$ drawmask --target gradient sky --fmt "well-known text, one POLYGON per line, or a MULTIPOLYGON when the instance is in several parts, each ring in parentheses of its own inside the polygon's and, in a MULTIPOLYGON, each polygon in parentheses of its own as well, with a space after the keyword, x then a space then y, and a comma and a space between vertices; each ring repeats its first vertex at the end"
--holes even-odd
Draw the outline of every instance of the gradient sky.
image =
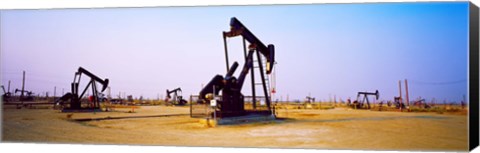
MULTIPOLYGON (((198 94, 203 84, 207 84, 214 75, 226 73, 223 45, 222 31, 228 31, 230 17, 236 17, 266 44, 274 44, 276 49, 276 99, 302 100, 309 94, 319 100, 328 100, 336 95, 337 99, 356 98, 356 92, 380 90, 380 100, 391 100, 398 95, 398 80, 408 79, 410 99, 425 98, 429 101, 434 97, 438 101, 459 101, 467 94, 468 38, 468 2, 439 3, 392 3, 253 6, 129 8, 32 10, 1 10, 0 20, 1 83, 6 86, 12 80, 11 90, 21 88, 22 70, 27 72, 25 89, 37 93, 52 92, 56 85, 58 97, 64 88, 68 93, 75 71, 81 66, 102 78, 109 78, 112 95, 116 96, 120 92, 136 97, 155 98, 165 96, 165 90, 182 87, 184 96, 198 94)), ((237 61, 243 66, 243 50, 240 38, 228 39, 230 62, 237 61)), ((251 91, 249 76, 242 91, 246 95, 250 95, 251 91)))

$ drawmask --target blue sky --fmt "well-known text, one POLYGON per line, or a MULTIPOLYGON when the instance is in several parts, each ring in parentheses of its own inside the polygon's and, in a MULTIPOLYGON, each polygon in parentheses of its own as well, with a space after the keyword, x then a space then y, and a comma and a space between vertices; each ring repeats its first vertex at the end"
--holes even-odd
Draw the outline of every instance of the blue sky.
MULTIPOLYGON (((252 6, 131 8, 30 10, 1 10, 0 18, 1 84, 6 85, 10 79, 12 83, 11 89, 21 88, 21 78, 23 70, 27 71, 26 89, 39 93, 47 92, 53 93, 53 88, 57 85, 57 95, 64 89, 68 92, 75 71, 81 66, 102 78, 109 78, 113 96, 120 92, 150 98, 165 96, 165 90, 182 87, 184 96, 198 94, 202 85, 207 83, 216 74, 226 74, 222 35, 222 31, 228 31, 230 17, 236 17, 246 25, 254 34, 266 44, 275 44, 277 63, 275 68, 277 92, 276 98, 286 100, 287 94, 290 100, 303 98, 309 94, 320 100, 327 100, 336 95, 337 99, 355 98, 358 91, 380 91, 382 100, 391 100, 398 95, 398 80, 408 79, 410 99, 421 98, 454 101, 460 101, 467 92, 468 14, 468 2, 443 3, 390 3, 252 6)), ((242 65, 244 61, 240 38, 228 39, 230 62, 237 61, 242 65)), ((244 95, 250 95, 250 81, 248 76, 243 89, 244 95)))

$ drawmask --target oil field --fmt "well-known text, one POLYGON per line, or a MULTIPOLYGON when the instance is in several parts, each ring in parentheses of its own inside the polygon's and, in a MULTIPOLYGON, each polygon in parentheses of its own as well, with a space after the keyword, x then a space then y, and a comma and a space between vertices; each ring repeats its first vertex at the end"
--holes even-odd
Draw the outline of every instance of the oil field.
POLYGON ((302 148, 332 149, 415 150, 466 150, 467 146, 465 142, 468 137, 467 128, 467 119, 465 111, 452 113, 413 112, 357 110, 341 106, 330 109, 300 109, 295 105, 284 105, 276 111, 278 119, 271 121, 219 126, 212 128, 201 122, 196 118, 191 118, 187 106, 176 107, 160 106, 137 106, 134 113, 129 113, 133 108, 118 108, 114 111, 94 113, 61 113, 57 110, 48 109, 52 106, 39 106, 29 109, 17 109, 7 105, 3 110, 3 141, 12 142, 70 143, 95 144, 159 145, 174 146, 208 146, 302 148))
MULTIPOLYGON (((468 107, 466 70, 462 52, 437 56, 419 54, 416 61, 405 55, 418 51, 399 45, 392 48, 388 42, 384 47, 395 51, 386 54, 378 50, 368 53, 352 51, 369 45, 352 42, 353 46, 314 42, 312 38, 329 33, 328 30, 313 34, 307 32, 325 23, 304 22, 314 25, 294 33, 284 29, 307 25, 293 22, 283 24, 270 22, 265 26, 252 21, 262 22, 251 18, 242 24, 243 18, 231 15, 229 21, 215 21, 223 26, 193 19, 191 24, 163 21, 156 25, 181 29, 173 33, 181 36, 155 37, 168 43, 160 44, 144 37, 159 31, 167 33, 169 28, 159 28, 146 32, 141 30, 152 25, 114 19, 113 23, 137 30, 127 37, 143 38, 138 41, 129 39, 122 44, 110 44, 96 40, 80 45, 86 48, 99 46, 108 51, 58 53, 66 56, 52 59, 75 64, 52 64, 39 70, 26 70, 20 74, 8 65, 13 59, 2 64, 2 82, 2 141, 11 142, 142 145, 277 148, 343 149, 382 150, 466 151, 468 147, 468 107), (153 46, 167 46, 159 57, 156 48, 140 56, 131 52, 139 46, 148 46, 149 42, 153 46), (342 52, 317 51, 310 46, 332 46, 342 52), (210 39, 218 40, 223 36, 223 46, 217 43, 207 44, 210 39), (116 53, 113 46, 121 46, 129 51, 116 53), (16 90, 11 90, 10 79, 14 79, 16 90), (191 44, 196 51, 182 51, 191 44), (378 56, 395 57, 386 62, 378 56), (218 34, 219 27, 230 27, 218 34), (33 93, 35 92, 48 91, 53 86, 54 92, 33 93), (432 65, 420 64, 414 62, 436 63, 432 65), (202 29, 215 29, 205 33, 202 29), (192 38, 192 34, 203 34, 192 38), (431 60, 445 62, 439 64, 431 60), (403 63, 402 58, 410 60, 403 63), (29 85, 33 81, 38 85, 29 85)), ((110 16, 100 13, 98 22, 107 22, 105 27, 93 25, 99 31, 107 31, 105 35, 100 34, 95 39, 118 41, 125 37, 113 37, 122 30, 111 30, 110 16)), ((322 40, 342 43, 350 37, 339 37, 345 33, 340 32, 335 35, 321 38, 322 40)), ((175 14, 182 17, 203 12, 202 8, 189 8, 195 11, 175 14)), ((327 26, 344 28, 342 23, 347 20, 334 20, 327 26)), ((150 15, 158 12, 154 8, 134 11, 150 15)), ((33 55, 21 54, 22 59, 42 60, 33 55)), ((227 15, 215 11, 226 11, 219 8, 210 8, 214 15, 227 15)), ((282 13, 288 9, 279 6, 271 12, 282 13)), ((337 6, 316 6, 318 10, 328 10, 337 6)), ((404 39, 395 40, 395 43, 417 44, 404 39)), ((82 21, 82 10, 71 15, 82 21)), ((71 40, 65 40, 66 45, 55 46, 61 48, 76 43, 71 40)), ((361 33, 359 41, 373 43, 361 33)), ((414 39, 417 35, 407 35, 415 32, 408 31, 405 38, 414 39)), ((14 12, 1 19, 9 21, 9 16, 19 15, 14 12)), ((2 51, 3 57, 17 53, 2 51)), ((90 35, 91 33, 79 30, 78 35, 90 35)), ((426 44, 428 50, 440 43, 426 44)), ((133 19, 150 19, 131 17, 129 13, 126 18, 133 19)), ((466 5, 463 3, 452 3, 451 5, 466 5)), ((399 7, 389 4, 382 7, 399 7)), ((6 40, 7 48, 13 46, 6 40)), ((390 36, 381 40, 395 39, 390 36)), ((53 29, 62 24, 53 24, 53 29)), ((443 36, 438 38, 457 39, 443 36)), ((64 42, 62 37, 54 38, 64 42)), ((290 6, 297 10, 299 6, 290 6)), ((289 16, 293 20, 301 19, 289 16)), ((110 13, 108 8, 103 13, 110 13)))

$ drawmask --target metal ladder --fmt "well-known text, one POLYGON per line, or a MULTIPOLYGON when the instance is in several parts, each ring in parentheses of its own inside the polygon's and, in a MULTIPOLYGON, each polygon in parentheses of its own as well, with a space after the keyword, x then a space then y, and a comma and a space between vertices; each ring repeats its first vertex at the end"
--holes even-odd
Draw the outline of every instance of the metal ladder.
MULTIPOLYGON (((254 60, 253 64, 253 68, 256 69, 260 69, 259 65, 258 64, 258 60, 260 60, 262 61, 263 71, 260 72, 263 73, 265 83, 267 92, 267 96, 270 97, 271 97, 271 92, 270 85, 271 87, 269 76, 266 69, 267 67, 267 59, 262 56, 260 56, 260 59, 258 59, 254 60)), ((261 82, 254 82, 255 86, 263 86, 263 83, 261 82)), ((261 92, 263 92, 263 88, 262 88, 261 92)), ((270 98, 270 102, 272 101, 270 98)), ((256 72, 256 70, 253 71, 256 72)), ((265 93, 261 94, 264 95, 264 94, 265 93)), ((260 81, 262 81, 261 79, 260 81)))

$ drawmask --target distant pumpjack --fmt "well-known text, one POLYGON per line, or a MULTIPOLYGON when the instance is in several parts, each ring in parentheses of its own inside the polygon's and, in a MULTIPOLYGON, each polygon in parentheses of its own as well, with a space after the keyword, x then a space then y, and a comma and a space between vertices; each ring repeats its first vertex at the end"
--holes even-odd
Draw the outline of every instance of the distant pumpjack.
POLYGON ((166 91, 167 97, 165 101, 166 101, 167 105, 184 105, 188 102, 187 101, 183 99, 182 92, 181 88, 177 88, 175 89, 174 89, 170 91, 167 89, 166 91), (173 93, 173 100, 171 94, 173 93), (172 101, 170 104, 170 99, 172 99, 172 101), (176 93, 179 92, 180 94, 176 93))
POLYGON ((405 109, 406 108, 404 103, 402 102, 402 98, 400 97, 394 97, 394 103, 396 108, 399 109, 405 109))
POLYGON ((427 109, 431 107, 431 106, 426 103, 425 99, 419 99, 415 101, 414 102, 414 106, 426 108, 427 109))
POLYGON ((306 96, 306 101, 307 103, 311 103, 315 102, 315 97, 306 96))
POLYGON ((24 101, 33 101, 34 99, 34 93, 31 91, 17 89, 16 88, 15 93, 19 92, 24 93, 24 96, 26 93, 26 96, 20 98, 22 99, 19 100, 24 101))
POLYGON ((365 101, 366 103, 366 108, 368 109, 372 108, 370 106, 369 97, 368 99, 369 94, 371 96, 375 96, 376 100, 380 99, 379 98, 379 93, 377 89, 376 92, 372 93, 373 92, 358 92, 357 95, 357 102, 358 102, 355 106, 355 107, 360 108, 364 108, 365 106, 365 101), (361 95, 363 95, 363 98, 360 102, 359 99, 361 95))
POLYGON ((80 66, 77 72, 76 72, 74 76, 74 80, 71 84, 71 92, 67 93, 55 102, 58 104, 65 105, 64 102, 70 101, 69 106, 70 107, 64 107, 62 111, 66 112, 75 111, 87 111, 91 110, 95 111, 100 109, 99 91, 98 91, 96 83, 100 83, 102 86, 101 92, 103 92, 108 86, 109 82, 108 78, 103 80, 98 77, 85 69, 81 67, 80 66), (86 92, 89 87, 93 88, 92 89, 92 104, 94 105, 90 105, 86 107, 82 107, 82 105, 81 101, 86 92), (91 78, 89 82, 81 94, 79 96, 79 91, 78 89, 82 73, 91 78))
POLYGON ((2 100, 5 102, 9 102, 10 101, 11 93, 6 91, 3 85, 1 87, 3 90, 4 94, 2 94, 2 100))

